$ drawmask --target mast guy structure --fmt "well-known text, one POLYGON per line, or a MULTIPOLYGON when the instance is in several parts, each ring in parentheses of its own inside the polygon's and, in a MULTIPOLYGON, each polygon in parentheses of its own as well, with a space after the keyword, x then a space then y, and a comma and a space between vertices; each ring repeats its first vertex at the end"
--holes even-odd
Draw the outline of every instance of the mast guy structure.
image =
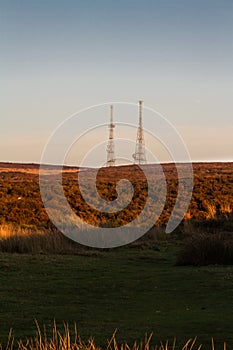
POLYGON ((144 133, 142 123, 142 106, 143 102, 141 99, 139 102, 139 124, 137 134, 136 145, 135 149, 135 153, 133 155, 135 165, 136 164, 145 164, 147 163, 146 158, 145 148, 144 133))
POLYGON ((106 165, 107 167, 111 166, 115 166, 115 160, 114 143, 114 131, 115 125, 113 122, 113 105, 111 105, 110 108, 110 116, 109 133, 109 139, 107 147, 107 161, 106 165))

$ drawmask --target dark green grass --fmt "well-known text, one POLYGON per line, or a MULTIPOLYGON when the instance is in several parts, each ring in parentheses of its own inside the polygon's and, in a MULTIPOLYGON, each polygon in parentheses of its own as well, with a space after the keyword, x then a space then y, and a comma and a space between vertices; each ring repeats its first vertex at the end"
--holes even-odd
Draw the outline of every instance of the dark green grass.
POLYGON ((130 342, 136 339, 143 339, 145 334, 154 331, 154 338, 159 340, 172 339, 176 336, 179 344, 197 335, 199 342, 209 345, 213 336, 219 345, 225 340, 233 348, 233 267, 224 266, 192 267, 182 267, 174 266, 176 247, 165 242, 159 246, 160 250, 138 247, 127 247, 110 251, 96 252, 88 251, 86 255, 64 256, 4 254, 0 254, 0 341, 5 342, 8 331, 12 326, 15 338, 24 338, 35 334, 35 318, 41 325, 46 324, 49 330, 55 318, 59 328, 65 320, 71 326, 76 321, 79 333, 85 339, 94 336, 96 342, 104 345, 115 329, 118 328, 117 339, 130 342))

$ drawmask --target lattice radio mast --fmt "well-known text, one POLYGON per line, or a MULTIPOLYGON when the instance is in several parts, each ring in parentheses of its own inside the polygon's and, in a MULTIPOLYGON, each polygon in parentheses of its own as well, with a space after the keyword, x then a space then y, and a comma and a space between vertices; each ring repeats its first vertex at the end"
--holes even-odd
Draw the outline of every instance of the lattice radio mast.
POLYGON ((139 124, 137 134, 137 138, 136 143, 135 152, 133 155, 135 165, 136 164, 145 164, 147 163, 146 158, 145 150, 144 133, 142 123, 142 106, 143 102, 141 99, 139 102, 139 124))
POLYGON ((111 104, 110 109, 110 116, 109 133, 109 139, 107 147, 107 161, 106 165, 107 167, 111 166, 115 166, 115 160, 114 143, 114 131, 115 125, 113 122, 113 107, 111 104))

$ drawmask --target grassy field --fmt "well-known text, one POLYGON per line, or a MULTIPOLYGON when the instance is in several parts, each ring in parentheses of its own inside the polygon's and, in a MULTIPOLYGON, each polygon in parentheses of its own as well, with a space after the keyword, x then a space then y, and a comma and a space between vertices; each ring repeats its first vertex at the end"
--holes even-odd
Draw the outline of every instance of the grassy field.
POLYGON ((148 247, 136 245, 103 252, 90 250, 81 255, 40 255, 0 254, 0 340, 5 342, 11 326, 17 339, 35 335, 35 318, 41 325, 46 324, 49 332, 55 318, 59 328, 65 320, 71 327, 76 321, 79 334, 85 339, 93 336, 98 344, 105 345, 107 340, 117 328, 118 339, 129 343, 136 339, 144 339, 145 333, 154 333, 154 340, 172 340, 175 335, 179 344, 183 344, 190 337, 198 336, 198 342, 205 344, 209 350, 212 336, 219 345, 225 340, 231 349, 233 345, 232 321, 233 299, 233 266, 183 267, 175 266, 177 245, 165 242, 148 247))

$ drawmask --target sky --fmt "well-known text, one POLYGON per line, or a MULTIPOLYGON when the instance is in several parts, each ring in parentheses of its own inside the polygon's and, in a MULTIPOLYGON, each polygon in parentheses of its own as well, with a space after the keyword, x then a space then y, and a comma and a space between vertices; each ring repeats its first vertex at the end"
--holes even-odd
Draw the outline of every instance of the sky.
MULTIPOLYGON (((144 105, 154 109, 164 116, 178 131, 186 144, 192 161, 233 161, 233 105, 232 101, 233 83, 233 0, 123 0, 84 0, 40 0, 36 1, 26 0, 0 0, 0 92, 1 96, 0 113, 1 122, 0 137, 0 161, 23 162, 40 162, 43 150, 50 136, 59 124, 78 111, 97 104, 119 101, 135 103, 140 99, 144 99, 144 105)), ((107 141, 108 131, 106 127, 106 132, 90 134, 89 138, 70 155, 69 164, 81 163, 84 149, 100 137, 107 141)), ((93 125, 97 125, 100 121, 97 112, 93 119, 93 125)), ((158 154, 158 158, 165 162, 169 159, 158 154)), ((144 140, 150 147, 150 140, 144 140)))

